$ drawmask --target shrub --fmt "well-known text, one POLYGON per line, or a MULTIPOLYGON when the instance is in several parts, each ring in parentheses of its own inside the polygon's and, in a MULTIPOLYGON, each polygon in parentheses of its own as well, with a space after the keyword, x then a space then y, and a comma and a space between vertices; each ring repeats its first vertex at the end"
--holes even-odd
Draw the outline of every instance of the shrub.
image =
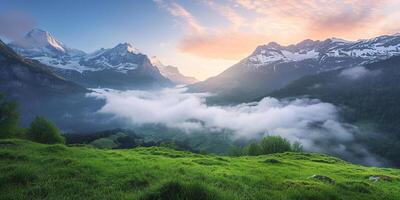
POLYGON ((255 142, 251 143, 244 148, 233 146, 229 149, 229 155, 238 157, 239 156, 246 156, 244 155, 253 156, 264 155, 276 153, 289 152, 303 152, 303 147, 300 142, 296 142, 292 144, 287 140, 286 139, 279 136, 268 136, 263 138, 260 142, 255 142))
POLYGON ((96 148, 105 149, 113 149, 118 147, 118 144, 117 144, 112 140, 109 138, 102 138, 98 139, 90 143, 90 145, 96 148))
POLYGON ((31 124, 27 134, 27 137, 33 141, 41 143, 49 144, 60 143, 64 143, 65 141, 64 137, 61 134, 60 130, 51 122, 42 117, 36 117, 34 121, 31 124))
POLYGON ((0 138, 4 138, 9 137, 15 134, 18 130, 18 124, 19 114, 17 111, 17 104, 14 102, 6 101, 3 95, 0 94, 0 138))
POLYGON ((279 136, 266 136, 268 137, 264 137, 260 143, 261 149, 261 153, 264 154, 280 153, 283 152, 291 151, 291 145, 289 141, 279 136))
POLYGON ((248 155, 251 156, 256 156, 261 154, 261 150, 259 145, 256 143, 251 143, 248 147, 248 155))

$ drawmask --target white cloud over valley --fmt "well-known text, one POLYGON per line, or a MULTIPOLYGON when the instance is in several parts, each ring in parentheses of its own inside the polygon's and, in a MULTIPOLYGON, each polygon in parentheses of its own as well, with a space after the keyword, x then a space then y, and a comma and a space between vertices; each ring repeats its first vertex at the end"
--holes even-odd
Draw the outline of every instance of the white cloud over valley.
POLYGON ((247 103, 231 106, 213 106, 205 104, 205 98, 210 94, 186 93, 184 88, 176 88, 157 91, 121 91, 102 89, 97 89, 90 96, 106 100, 106 104, 99 110, 100 113, 111 114, 118 118, 129 121, 132 125, 157 124, 162 124, 172 128, 179 128, 187 132, 203 130, 205 133, 210 130, 230 130, 239 138, 256 138, 262 135, 279 135, 293 142, 300 142, 306 150, 340 155, 348 160, 370 164, 378 163, 375 158, 368 153, 361 145, 355 144, 355 134, 357 134, 357 128, 339 121, 338 110, 334 105, 310 99, 283 100, 267 97, 258 102, 247 103))
POLYGON ((379 74, 379 71, 371 71, 362 66, 356 66, 358 67, 354 67, 343 70, 339 75, 346 78, 354 80, 356 80, 366 76, 370 76, 379 74))

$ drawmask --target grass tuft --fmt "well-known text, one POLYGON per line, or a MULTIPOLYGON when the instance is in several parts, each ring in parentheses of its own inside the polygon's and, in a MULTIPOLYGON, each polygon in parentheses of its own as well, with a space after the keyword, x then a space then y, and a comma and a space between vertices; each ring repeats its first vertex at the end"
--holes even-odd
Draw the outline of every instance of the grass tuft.
POLYGON ((173 200, 171 199, 178 200, 210 200, 219 199, 217 193, 200 184, 196 183, 197 184, 189 183, 184 183, 177 181, 172 181, 164 184, 159 188, 155 191, 149 193, 144 196, 143 200, 173 200))
POLYGON ((357 193, 361 193, 368 194, 373 192, 373 189, 370 184, 364 182, 352 181, 348 181, 350 182, 339 183, 338 186, 343 189, 353 192, 357 193))

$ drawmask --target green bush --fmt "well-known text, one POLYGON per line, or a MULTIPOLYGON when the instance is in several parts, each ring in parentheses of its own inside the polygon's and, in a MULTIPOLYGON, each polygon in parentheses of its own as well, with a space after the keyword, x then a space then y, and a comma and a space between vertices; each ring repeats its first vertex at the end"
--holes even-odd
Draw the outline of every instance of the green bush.
POLYGON ((290 152, 303 152, 303 147, 300 142, 295 142, 292 144, 287 140, 286 139, 281 137, 282 136, 268 136, 263 138, 260 142, 255 142, 251 143, 245 147, 243 148, 235 146, 231 147, 229 151, 229 155, 232 156, 236 157, 241 156, 254 156, 271 154, 275 153, 290 152))
POLYGON ((115 143, 112 139, 108 138, 101 138, 99 139, 98 139, 90 143, 90 145, 96 148, 105 149, 111 149, 119 147, 117 146, 119 145, 115 143))
POLYGON ((19 114, 17 111, 17 104, 14 102, 7 101, 1 93, 0 95, 0 138, 4 138, 9 137, 13 135, 17 132, 18 132, 18 124, 19 114))
POLYGON ((64 143, 65 141, 64 137, 61 134, 60 130, 51 122, 42 117, 36 117, 34 121, 31 124, 29 129, 27 133, 27 137, 33 141, 40 143, 50 144, 59 143, 64 143))
POLYGON ((256 156, 261 154, 261 150, 259 144, 255 143, 251 143, 248 147, 248 148, 247 152, 249 156, 256 156))
POLYGON ((261 153, 265 155, 265 154, 280 153, 284 152, 291 151, 291 145, 289 141, 279 136, 266 136, 268 137, 264 137, 260 143, 261 149, 261 153))

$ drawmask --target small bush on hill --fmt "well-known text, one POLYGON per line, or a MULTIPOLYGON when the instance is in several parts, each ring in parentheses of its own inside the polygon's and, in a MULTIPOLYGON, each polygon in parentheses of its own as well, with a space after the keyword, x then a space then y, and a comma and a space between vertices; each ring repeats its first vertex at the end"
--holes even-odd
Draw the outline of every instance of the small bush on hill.
POLYGON ((280 153, 284 152, 291 151, 291 145, 289 141, 279 136, 266 136, 268 137, 264 137, 260 143, 261 151, 261 153, 265 155, 265 154, 280 153))
POLYGON ((92 146, 96 148, 105 149, 113 149, 118 147, 118 144, 114 142, 114 141, 109 138, 101 138, 99 139, 98 139, 90 143, 90 146, 92 146))
POLYGON ((244 155, 253 156, 264 155, 276 153, 289 152, 302 152, 303 150, 303 146, 298 142, 296 142, 292 144, 287 140, 286 139, 279 136, 268 136, 263 138, 260 142, 254 142, 250 144, 243 148, 242 148, 235 146, 231 147, 229 154, 231 156, 246 156, 244 155))
POLYGON ((18 124, 19 114, 17 111, 17 104, 14 102, 7 101, 1 93, 0 96, 0 138, 4 138, 9 137, 15 134, 19 131, 18 124))
POLYGON ((51 144, 60 143, 64 143, 65 141, 64 137, 62 136, 60 131, 53 123, 42 117, 36 117, 34 121, 31 124, 29 129, 27 133, 27 137, 33 141, 40 143, 51 144))
POLYGON ((248 147, 248 155, 251 156, 256 156, 261 154, 261 149, 259 145, 260 144, 255 143, 251 143, 248 147))

